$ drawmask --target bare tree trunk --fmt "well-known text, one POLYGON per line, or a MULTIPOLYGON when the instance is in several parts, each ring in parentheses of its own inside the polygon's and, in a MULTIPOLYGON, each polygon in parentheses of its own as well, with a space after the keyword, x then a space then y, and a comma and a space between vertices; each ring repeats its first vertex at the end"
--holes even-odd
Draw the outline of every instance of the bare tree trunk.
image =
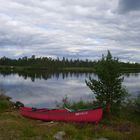
POLYGON ((106 105, 106 112, 109 113, 110 113, 110 109, 111 105, 112 104, 108 103, 106 105))
POLYGON ((108 116, 108 119, 111 120, 112 120, 111 113, 110 114, 111 105, 112 104, 108 103, 106 105, 106 112, 108 116))

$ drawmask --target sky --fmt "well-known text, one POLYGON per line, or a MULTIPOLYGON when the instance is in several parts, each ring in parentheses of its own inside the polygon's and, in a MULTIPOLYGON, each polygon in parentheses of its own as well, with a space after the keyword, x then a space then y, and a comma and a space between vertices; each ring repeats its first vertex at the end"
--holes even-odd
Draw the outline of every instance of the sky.
POLYGON ((19 58, 19 57, 35 55, 38 57, 45 57, 60 58, 64 57, 76 59, 88 59, 97 60, 101 58, 102 54, 106 54, 109 49, 114 57, 118 57, 121 61, 130 62, 140 62, 140 0, 0 0, 0 57, 4 56, 12 58, 19 58))

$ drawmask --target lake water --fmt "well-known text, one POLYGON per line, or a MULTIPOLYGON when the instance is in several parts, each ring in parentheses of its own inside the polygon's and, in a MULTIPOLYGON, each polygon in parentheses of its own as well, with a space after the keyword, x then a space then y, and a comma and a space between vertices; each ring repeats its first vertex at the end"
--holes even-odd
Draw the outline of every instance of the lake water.
MULTIPOLYGON (((97 78, 98 77, 94 74, 88 73, 62 73, 44 74, 38 75, 40 74, 26 74, 9 73, 5 74, 0 74, 0 89, 4 90, 6 95, 11 96, 13 101, 20 101, 27 105, 28 105, 36 107, 54 107, 56 106, 56 102, 61 102, 63 98, 63 97, 68 96, 69 100, 76 101, 81 99, 86 100, 90 100, 93 95, 90 89, 86 86, 85 81, 86 78, 88 80, 89 76, 91 76, 95 78, 97 78)), ((140 73, 130 74, 132 73, 124 75, 124 80, 123 84, 132 96, 135 97, 139 92, 140 94, 140 73)))

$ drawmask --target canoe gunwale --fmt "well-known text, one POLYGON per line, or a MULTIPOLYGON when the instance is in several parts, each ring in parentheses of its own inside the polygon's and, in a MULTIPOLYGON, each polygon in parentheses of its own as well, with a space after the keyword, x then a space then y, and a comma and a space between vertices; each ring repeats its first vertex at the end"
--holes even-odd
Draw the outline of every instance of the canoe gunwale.
MULTIPOLYGON (((81 112, 85 111, 89 111, 98 109, 102 109, 101 105, 100 107, 91 108, 87 109, 82 109, 71 111, 66 110, 68 111, 64 113, 69 113, 67 112, 72 113, 81 112)), ((58 109, 48 109, 42 108, 44 109, 41 108, 39 109, 35 108, 35 110, 26 110, 25 108, 25 111, 32 112, 37 112, 41 110, 42 110, 43 113, 43 109, 45 113, 46 110, 46 112, 50 112, 56 110, 60 110, 58 109)), ((23 108, 25 107, 21 107, 21 109, 23 108)), ((33 109, 34 109, 34 108, 33 107, 33 109)), ((62 113, 62 112, 61 111, 61 113, 62 113)))

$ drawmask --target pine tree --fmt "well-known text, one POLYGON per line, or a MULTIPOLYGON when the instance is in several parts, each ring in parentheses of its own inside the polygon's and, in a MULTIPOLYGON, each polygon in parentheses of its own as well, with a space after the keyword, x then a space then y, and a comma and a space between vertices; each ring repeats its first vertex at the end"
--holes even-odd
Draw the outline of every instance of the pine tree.
POLYGON ((108 51, 107 56, 102 56, 102 59, 98 61, 95 70, 96 68, 96 74, 98 75, 98 79, 92 79, 90 76, 89 81, 86 81, 87 86, 91 89, 96 96, 97 101, 101 104, 106 106, 106 110, 109 114, 110 110, 110 108, 112 104, 117 103, 115 104, 120 104, 121 102, 124 98, 127 92, 126 91, 122 86, 123 78, 121 73, 120 70, 119 60, 117 58, 113 58, 110 52, 111 51, 108 51))

